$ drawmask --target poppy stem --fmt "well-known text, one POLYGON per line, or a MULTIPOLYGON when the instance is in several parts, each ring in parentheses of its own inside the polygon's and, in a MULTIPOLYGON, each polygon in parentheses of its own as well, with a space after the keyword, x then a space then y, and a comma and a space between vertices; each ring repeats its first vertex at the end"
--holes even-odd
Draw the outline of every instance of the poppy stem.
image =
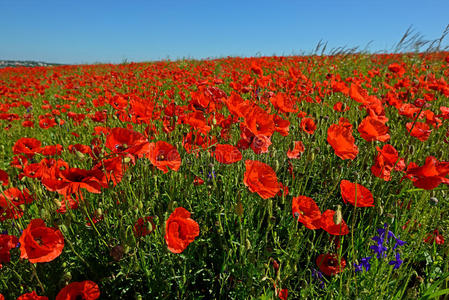
POLYGON ((40 288, 41 288, 43 294, 45 294, 45 290, 42 283, 39 278, 37 272, 37 270, 34 263, 31 263, 32 271, 33 275, 36 279, 40 288))
POLYGON ((99 237, 101 242, 103 242, 103 243, 106 247, 107 249, 109 246, 104 240, 102 237, 102 236, 99 232, 95 224, 87 210, 87 208, 85 204, 84 206, 84 210, 92 226, 97 233, 99 237))

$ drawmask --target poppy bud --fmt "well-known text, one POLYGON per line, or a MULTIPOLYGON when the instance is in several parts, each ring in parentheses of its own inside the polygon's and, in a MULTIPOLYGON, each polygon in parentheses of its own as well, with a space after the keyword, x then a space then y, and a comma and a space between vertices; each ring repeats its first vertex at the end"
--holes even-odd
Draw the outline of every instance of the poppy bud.
MULTIPOLYGON (((49 213, 46 209, 42 208, 40 212, 40 214, 41 218, 45 219, 49 219, 50 218, 50 214, 49 213)), ((22 204, 18 206, 22 209, 22 210, 26 208, 25 207, 24 204, 22 204)))
POLYGON ((251 249, 251 244, 249 240, 250 239, 246 239, 246 248, 247 250, 251 249))
POLYGON ((414 105, 420 108, 422 108, 426 102, 424 99, 418 98, 420 99, 417 99, 414 101, 414 105))
POLYGON ((76 149, 75 153, 77 157, 81 160, 83 160, 85 157, 85 155, 81 152, 77 150, 76 149))
POLYGON ((66 271, 62 276, 60 280, 60 284, 64 286, 68 284, 71 281, 72 277, 71 273, 70 271, 66 271))
POLYGON ((110 251, 110 256, 116 261, 120 261, 123 257, 125 251, 124 250, 123 246, 119 245, 115 245, 110 251))
POLYGON ((273 263, 273 267, 275 271, 276 272, 277 272, 279 268, 279 263, 275 260, 274 259, 272 265, 273 263))
POLYGON ((437 199, 439 198, 434 197, 430 197, 430 201, 429 201, 431 205, 435 205, 434 206, 438 205, 439 200, 437 199))
POLYGON ((336 225, 338 225, 342 222, 343 218, 342 217, 341 206, 339 205, 338 204, 337 209, 333 217, 333 220, 336 225))
POLYGON ((235 207, 235 211, 238 216, 241 217, 243 215, 244 211, 243 205, 241 201, 239 200, 236 205, 235 207))
POLYGON ((143 209, 143 205, 142 201, 138 201, 137 204, 138 209, 142 210, 143 209))

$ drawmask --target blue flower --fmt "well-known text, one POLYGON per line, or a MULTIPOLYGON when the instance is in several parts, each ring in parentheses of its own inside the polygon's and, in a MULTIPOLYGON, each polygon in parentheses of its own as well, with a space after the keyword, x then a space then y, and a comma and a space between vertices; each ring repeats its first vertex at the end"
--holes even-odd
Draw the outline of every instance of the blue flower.
POLYGON ((315 269, 312 269, 312 276, 316 278, 316 279, 320 281, 320 286, 323 290, 325 287, 324 281, 323 278, 322 280, 323 276, 321 272, 315 269))
POLYGON ((404 261, 400 259, 400 255, 398 251, 396 254, 396 260, 390 261, 389 264, 394 266, 393 270, 394 269, 398 269, 400 267, 403 262, 404 261))
POLYGON ((380 259, 382 257, 386 257, 386 252, 388 249, 380 243, 377 243, 377 245, 373 245, 369 247, 372 250, 377 254, 377 258, 380 259))
POLYGON ((356 272, 363 271, 363 268, 365 268, 365 271, 369 271, 369 270, 371 266, 369 262, 369 261, 372 257, 373 256, 369 256, 361 259, 361 263, 357 265, 357 264, 354 263, 355 270, 356 272))

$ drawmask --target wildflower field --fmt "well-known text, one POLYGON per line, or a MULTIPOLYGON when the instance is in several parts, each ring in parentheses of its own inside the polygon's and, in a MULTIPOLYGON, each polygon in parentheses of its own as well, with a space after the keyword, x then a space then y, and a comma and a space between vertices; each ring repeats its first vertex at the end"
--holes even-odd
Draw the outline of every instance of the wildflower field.
POLYGON ((198 61, 188 60, 110 65, 85 65, 0 69, 0 299, 138 299, 316 299, 368 299, 439 298, 449 293, 449 249, 446 242, 449 232, 449 52, 426 53, 235 58, 198 61))

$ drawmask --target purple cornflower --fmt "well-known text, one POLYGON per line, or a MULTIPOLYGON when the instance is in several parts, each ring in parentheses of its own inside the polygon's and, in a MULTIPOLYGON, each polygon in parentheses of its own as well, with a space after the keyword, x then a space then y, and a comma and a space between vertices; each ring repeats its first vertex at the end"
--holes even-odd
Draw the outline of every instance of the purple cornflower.
POLYGON ((363 271, 363 268, 365 268, 365 271, 369 271, 369 270, 371 266, 369 262, 369 261, 372 257, 373 256, 369 256, 361 259, 361 263, 358 265, 354 263, 355 270, 356 272, 363 271))
POLYGON ((323 290, 325 287, 325 286, 322 273, 319 271, 313 268, 312 269, 312 276, 318 280, 320 281, 320 286, 323 290))
POLYGON ((373 237, 373 241, 374 239, 377 243, 377 245, 373 245, 369 247, 372 250, 377 254, 377 258, 379 259, 382 257, 386 257, 386 252, 388 249, 383 244, 384 241, 380 239, 376 236, 377 237, 373 237), (375 239, 376 238, 378 239, 375 239))
POLYGON ((387 242, 387 244, 390 239, 394 239, 396 243, 393 247, 393 251, 394 250, 399 246, 403 246, 406 242, 401 240, 395 236, 393 232, 389 230, 388 229, 388 225, 386 222, 383 227, 384 228, 377 229, 377 231, 379 235, 372 238, 372 240, 376 241, 378 245, 374 245, 370 246, 370 249, 374 251, 377 255, 378 258, 385 257, 386 257, 386 253, 384 253, 388 250, 386 246, 385 247, 385 242, 387 242))
POLYGON ((396 254, 396 260, 390 261, 389 264, 394 266, 393 270, 394 269, 398 269, 401 265, 403 262, 404 261, 400 259, 400 254, 398 251, 396 254))

